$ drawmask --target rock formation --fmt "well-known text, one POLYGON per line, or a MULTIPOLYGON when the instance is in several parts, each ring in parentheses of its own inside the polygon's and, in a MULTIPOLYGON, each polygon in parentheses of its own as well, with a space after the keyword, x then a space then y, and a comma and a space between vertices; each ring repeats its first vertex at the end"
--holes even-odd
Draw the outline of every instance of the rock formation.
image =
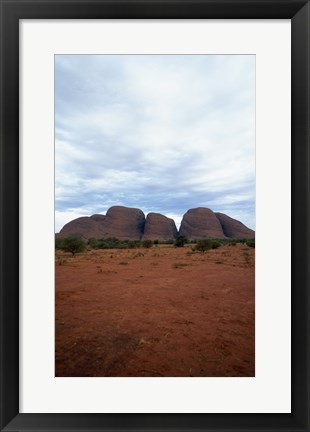
POLYGON ((139 209, 120 206, 113 206, 107 211, 106 215, 99 215, 97 214, 90 217, 84 217, 78 218, 70 222, 63 227, 58 236, 58 237, 77 236, 85 239, 94 238, 99 239, 113 237, 123 240, 137 240, 141 239, 144 231, 145 217, 144 213, 139 209))
POLYGON ((215 212, 216 217, 217 217, 220 222, 225 236, 231 238, 254 238, 256 233, 252 230, 246 227, 243 223, 224 214, 223 213, 215 212))
POLYGON ((71 221, 64 226, 56 237, 67 237, 71 236, 80 237, 84 239, 94 238, 98 238, 98 239, 102 237, 102 233, 100 224, 92 217, 81 217, 71 221))
POLYGON ((212 210, 206 208, 198 207, 200 208, 189 209, 185 214, 182 219, 179 233, 180 235, 192 240, 199 239, 207 237, 218 238, 226 238, 222 228, 220 222, 212 210))
POLYGON ((113 237, 117 238, 121 240, 137 240, 141 239, 144 231, 145 220, 145 216, 143 212, 139 209, 135 208, 131 208, 120 206, 112 206, 107 212, 105 218, 102 223, 103 232, 102 233, 101 238, 113 237))
POLYGON ((149 213, 146 218, 146 222, 145 223, 143 239, 146 240, 165 240, 174 239, 178 233, 174 220, 163 215, 158 213, 149 213))
POLYGON ((96 214, 89 217, 80 217, 66 224, 57 235, 57 237, 77 236, 85 239, 94 238, 99 239, 113 237, 123 240, 139 240, 143 239, 158 240, 166 240, 176 238, 178 234, 187 238, 193 240, 206 237, 217 238, 253 238, 256 233, 240 222, 222 213, 214 213, 211 209, 201 207, 188 210, 184 215, 181 224, 179 234, 173 220, 159 213, 149 213, 145 219, 144 213, 140 209, 121 206, 113 206, 107 211, 106 215, 96 214))

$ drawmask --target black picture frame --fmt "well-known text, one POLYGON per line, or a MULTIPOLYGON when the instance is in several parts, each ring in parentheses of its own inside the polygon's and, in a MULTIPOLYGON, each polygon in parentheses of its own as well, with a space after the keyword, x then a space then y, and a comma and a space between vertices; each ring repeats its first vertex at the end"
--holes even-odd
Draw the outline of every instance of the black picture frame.
POLYGON ((149 0, 61 0, 0 0, 1 86, 0 108, 1 120, 0 135, 1 139, 0 174, 1 187, 0 244, 1 279, 0 302, 1 312, 0 369, 0 425, 1 431, 137 431, 217 430, 282 431, 310 431, 309 400, 310 389, 309 382, 309 297, 309 179, 310 97, 310 6, 308 0, 149 0), (155 19, 159 18, 258 19, 291 19, 292 89, 292 163, 291 167, 292 183, 292 337, 292 412, 288 414, 89 414, 19 414, 19 407, 19 106, 19 19, 96 19, 100 18, 110 19, 118 18, 155 19))

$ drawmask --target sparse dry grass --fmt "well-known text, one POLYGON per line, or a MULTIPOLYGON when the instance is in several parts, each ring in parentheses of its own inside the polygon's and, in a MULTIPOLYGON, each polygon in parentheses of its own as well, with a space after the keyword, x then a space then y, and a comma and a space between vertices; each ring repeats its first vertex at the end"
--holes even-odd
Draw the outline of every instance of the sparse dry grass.
POLYGON ((254 280, 255 249, 239 244, 232 248, 228 245, 203 253, 191 251, 192 244, 179 249, 168 245, 158 246, 156 250, 96 250, 78 254, 73 258, 64 253, 57 253, 55 261, 56 285, 56 376, 254 376, 254 280), (67 260, 65 265, 56 264, 60 259, 67 260), (78 341, 73 347, 72 340, 78 341))

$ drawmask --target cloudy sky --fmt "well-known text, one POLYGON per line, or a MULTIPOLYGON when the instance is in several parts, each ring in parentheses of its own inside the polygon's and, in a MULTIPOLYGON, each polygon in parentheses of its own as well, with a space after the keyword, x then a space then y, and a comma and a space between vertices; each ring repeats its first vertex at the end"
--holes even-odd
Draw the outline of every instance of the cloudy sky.
POLYGON ((77 217, 106 212, 113 204, 140 208, 145 213, 158 212, 174 218, 178 225, 184 213, 190 208, 205 207, 228 214, 255 230, 255 56, 225 55, 56 55, 55 61, 55 228, 57 233, 64 224, 77 217))

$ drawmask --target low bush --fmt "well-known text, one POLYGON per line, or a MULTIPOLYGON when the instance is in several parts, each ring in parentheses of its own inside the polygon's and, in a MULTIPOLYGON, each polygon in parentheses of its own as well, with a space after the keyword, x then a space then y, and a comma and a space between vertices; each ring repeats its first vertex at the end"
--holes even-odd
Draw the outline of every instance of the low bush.
POLYGON ((251 239, 246 242, 247 246, 255 248, 255 239, 251 239))
POLYGON ((91 238, 88 240, 88 244, 91 248, 98 249, 129 249, 140 248, 141 246, 141 241, 139 240, 120 240, 116 238, 112 237, 108 238, 104 238, 100 239, 91 238))
POLYGON ((125 243, 127 243, 127 247, 130 249, 133 249, 141 247, 141 243, 138 239, 138 241, 133 240, 129 240, 125 243))
POLYGON ((55 241, 55 247, 56 251, 58 249, 62 249, 63 245, 63 240, 65 239, 61 238, 56 238, 55 241))
POLYGON ((65 251, 66 252, 70 252, 73 256, 77 253, 79 252, 83 252, 86 248, 86 243, 81 239, 77 237, 70 236, 63 239, 63 241, 61 249, 65 251))
POLYGON ((118 249, 122 249, 127 248, 127 244, 123 241, 117 239, 117 238, 112 237, 110 238, 106 238, 98 240, 97 247, 99 249, 114 249, 114 248, 118 249))
POLYGON ((151 248, 153 245, 153 241, 151 240, 144 240, 142 243, 142 247, 145 248, 151 248))
POLYGON ((188 241, 186 237, 184 236, 180 236, 176 238, 174 242, 175 247, 184 247, 184 246, 188 241))
POLYGON ((195 250, 202 252, 204 252, 211 249, 215 249, 221 246, 221 244, 219 241, 207 238, 203 239, 197 240, 195 250))
POLYGON ((95 249, 98 248, 98 240, 94 238, 91 238, 88 240, 88 244, 90 247, 95 249))

